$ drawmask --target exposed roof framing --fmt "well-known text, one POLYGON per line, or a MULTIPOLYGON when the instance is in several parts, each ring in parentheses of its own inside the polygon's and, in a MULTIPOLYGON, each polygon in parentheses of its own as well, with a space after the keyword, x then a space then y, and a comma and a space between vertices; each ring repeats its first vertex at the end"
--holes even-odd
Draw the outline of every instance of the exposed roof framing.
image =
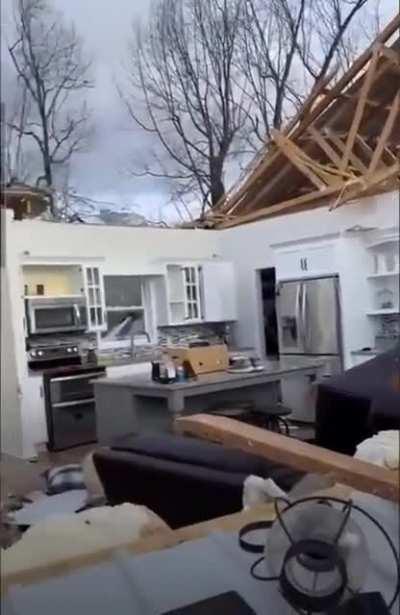
POLYGON ((222 228, 238 225, 266 217, 299 211, 323 205, 328 201, 334 208, 358 197, 396 189, 400 186, 400 48, 400 15, 397 15, 385 28, 370 47, 359 57, 337 83, 330 87, 327 79, 317 84, 300 111, 283 132, 274 131, 271 140, 249 165, 244 175, 207 217, 206 226, 222 228))

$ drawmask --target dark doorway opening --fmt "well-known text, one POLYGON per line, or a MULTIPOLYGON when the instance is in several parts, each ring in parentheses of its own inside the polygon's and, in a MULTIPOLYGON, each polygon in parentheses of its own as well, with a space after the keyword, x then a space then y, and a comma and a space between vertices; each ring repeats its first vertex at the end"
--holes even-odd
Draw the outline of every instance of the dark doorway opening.
POLYGON ((279 355, 279 349, 278 332, 276 308, 276 273, 275 268, 268 268, 260 270, 261 289, 263 316, 263 321, 266 352, 267 356, 275 357, 279 355))

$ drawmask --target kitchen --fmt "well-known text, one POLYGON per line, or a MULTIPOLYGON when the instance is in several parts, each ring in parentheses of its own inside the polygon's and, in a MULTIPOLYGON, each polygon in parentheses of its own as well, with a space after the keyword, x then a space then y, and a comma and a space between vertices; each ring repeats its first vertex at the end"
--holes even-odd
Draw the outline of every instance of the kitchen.
MULTIPOLYGON (((7 282, 12 314, 11 325, 15 349, 15 371, 18 377, 19 393, 16 408, 23 435, 20 456, 33 457, 46 443, 48 438, 41 375, 27 365, 35 358, 29 352, 43 352, 41 334, 23 328, 26 303, 35 313, 37 304, 45 310, 46 300, 68 301, 68 325, 79 329, 79 317, 83 322, 86 302, 87 334, 70 332, 45 334, 46 340, 56 335, 58 343, 68 341, 64 357, 52 357, 72 365, 80 353, 85 360, 89 351, 97 348, 99 363, 112 378, 150 372, 149 351, 160 343, 166 345, 194 335, 228 340, 234 348, 253 348, 253 353, 263 358, 267 352, 263 322, 260 272, 267 267, 275 268, 277 283, 306 277, 339 276, 343 357, 345 369, 350 367, 355 359, 352 353, 366 347, 375 349, 375 339, 382 327, 382 314, 368 314, 379 310, 374 286, 383 284, 376 279, 382 272, 396 296, 396 263, 392 272, 383 270, 383 259, 377 260, 380 269, 375 272, 375 255, 379 248, 367 247, 386 238, 396 246, 396 193, 365 199, 362 206, 356 202, 329 214, 325 208, 267 220, 226 231, 106 227, 61 224, 35 221, 15 221, 7 216, 7 282), (107 333, 121 322, 128 312, 134 315, 135 339, 122 330, 120 339, 107 340, 107 333), (301 261, 308 257, 308 272, 301 271, 301 261), (310 257, 310 249, 318 256, 314 264, 310 257), (329 215, 329 233, 324 229, 329 215), (201 287, 204 301, 198 302, 201 287), (142 335, 145 331, 150 337, 151 343, 142 335), (137 356, 131 357, 132 346, 137 356), (26 349, 26 334, 30 345, 26 349)), ((397 304, 390 308, 381 308, 396 315, 397 304)), ((36 363, 47 357, 36 355, 36 363)), ((389 337, 396 334, 389 326, 389 337)), ((15 414, 10 417, 18 427, 15 414)), ((5 369, 13 369, 11 360, 5 369)))

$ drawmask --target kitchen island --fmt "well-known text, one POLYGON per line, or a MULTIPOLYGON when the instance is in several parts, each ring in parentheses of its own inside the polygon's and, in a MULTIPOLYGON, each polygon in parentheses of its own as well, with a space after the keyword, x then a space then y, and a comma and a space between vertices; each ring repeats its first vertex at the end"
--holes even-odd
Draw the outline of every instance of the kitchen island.
POLYGON ((99 444, 109 445, 117 438, 131 434, 147 432, 167 432, 172 430, 173 422, 176 417, 217 408, 219 403, 224 402, 254 401, 259 405, 278 401, 280 397, 280 383, 283 379, 303 377, 311 381, 323 373, 324 362, 315 358, 295 357, 264 361, 264 370, 255 372, 239 373, 217 372, 203 375, 183 383, 161 384, 151 380, 149 364, 148 373, 127 375, 120 378, 98 378, 94 383, 96 406, 97 436, 99 444))

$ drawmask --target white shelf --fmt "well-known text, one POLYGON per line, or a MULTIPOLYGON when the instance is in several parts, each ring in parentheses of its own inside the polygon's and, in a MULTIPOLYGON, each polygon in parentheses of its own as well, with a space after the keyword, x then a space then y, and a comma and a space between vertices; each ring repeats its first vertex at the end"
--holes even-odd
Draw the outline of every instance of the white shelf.
POLYGON ((387 278, 396 277, 400 276, 400 270, 394 270, 396 271, 388 272, 371 274, 366 277, 369 279, 376 279, 387 278))
POLYGON ((367 312, 367 316, 391 315, 399 315, 400 313, 399 308, 388 308, 386 309, 382 309, 372 310, 367 312))

